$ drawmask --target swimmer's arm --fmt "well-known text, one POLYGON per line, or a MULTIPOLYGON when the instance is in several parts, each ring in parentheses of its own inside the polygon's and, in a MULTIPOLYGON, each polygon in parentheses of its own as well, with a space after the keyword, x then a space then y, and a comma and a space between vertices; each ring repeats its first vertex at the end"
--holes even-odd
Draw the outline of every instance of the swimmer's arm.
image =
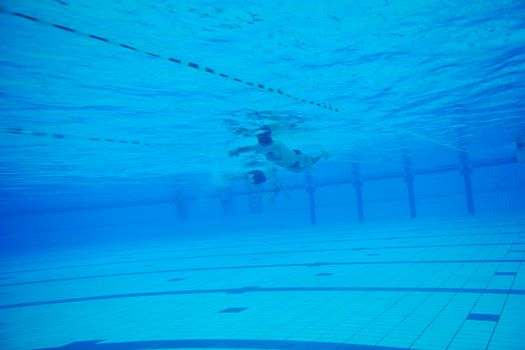
POLYGON ((266 171, 266 172, 270 177, 270 181, 273 187, 272 192, 270 195, 270 199, 273 201, 282 191, 283 195, 287 198, 290 198, 289 194, 284 190, 284 188, 276 175, 275 170, 276 172, 275 167, 268 167, 266 171))
POLYGON ((275 199, 282 191, 283 195, 287 198, 290 198, 289 194, 285 191, 283 187, 278 180, 273 183, 273 190, 271 191, 270 198, 271 201, 275 200, 275 199))
POLYGON ((240 155, 238 154, 243 153, 255 151, 257 150, 257 146, 255 145, 253 146, 246 146, 237 148, 228 152, 230 157, 234 157, 240 155))
POLYGON ((309 157, 309 166, 313 165, 319 161, 321 159, 325 159, 325 160, 329 158, 329 154, 325 151, 324 150, 319 153, 319 154, 315 156, 309 157))

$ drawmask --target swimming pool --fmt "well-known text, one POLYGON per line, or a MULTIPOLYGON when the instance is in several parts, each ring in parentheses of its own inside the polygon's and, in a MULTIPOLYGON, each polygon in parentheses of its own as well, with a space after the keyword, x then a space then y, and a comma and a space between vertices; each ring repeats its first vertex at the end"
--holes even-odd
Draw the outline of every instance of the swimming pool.
POLYGON ((0 238, 0 347, 7 349, 229 349, 523 349, 524 295, 522 264, 525 250, 525 166, 520 160, 525 129, 523 72, 525 49, 524 3, 513 0, 464 2, 441 0, 392 2, 388 0, 287 2, 283 1, 117 1, 14 1, 0 5, 0 238))

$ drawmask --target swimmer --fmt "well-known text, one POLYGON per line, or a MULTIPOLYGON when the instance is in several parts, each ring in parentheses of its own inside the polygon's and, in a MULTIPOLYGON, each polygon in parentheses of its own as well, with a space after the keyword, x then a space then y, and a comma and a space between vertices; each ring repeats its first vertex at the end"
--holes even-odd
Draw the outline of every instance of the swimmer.
POLYGON ((244 180, 253 185, 271 184, 277 184, 278 182, 275 172, 275 168, 270 166, 263 166, 265 167, 244 172, 244 173, 232 175, 227 175, 223 178, 228 181, 237 180, 244 180))
POLYGON ((257 186, 265 184, 269 184, 273 187, 271 199, 275 198, 282 190, 286 197, 288 197, 287 193, 283 191, 282 187, 276 175, 276 169, 273 167, 265 167, 263 170, 259 169, 251 170, 239 175, 229 176, 227 180, 246 180, 249 184, 257 186))
POLYGON ((253 146, 240 147, 228 152, 231 157, 239 156, 240 153, 251 152, 261 153, 265 155, 266 159, 279 166, 295 172, 300 172, 310 167, 316 163, 322 158, 327 158, 328 156, 326 152, 322 152, 318 155, 314 156, 307 155, 298 150, 292 150, 282 143, 272 139, 272 131, 270 127, 267 126, 260 129, 264 132, 257 134, 258 144, 253 146))
POLYGON ((264 183, 268 181, 268 176, 261 170, 253 170, 245 173, 243 176, 248 182, 254 185, 259 185, 264 183))

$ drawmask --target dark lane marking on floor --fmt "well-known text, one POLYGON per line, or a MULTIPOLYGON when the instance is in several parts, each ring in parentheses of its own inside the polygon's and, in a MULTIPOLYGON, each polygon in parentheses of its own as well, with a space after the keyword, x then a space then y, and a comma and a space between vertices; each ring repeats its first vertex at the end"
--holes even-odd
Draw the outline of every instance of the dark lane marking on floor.
MULTIPOLYGON (((280 243, 260 244, 254 245, 254 244, 227 246, 216 246, 170 250, 163 250, 159 253, 170 253, 217 249, 233 249, 251 247, 267 247, 279 245, 291 245, 296 244, 293 242, 278 242, 280 243)), ((347 239, 327 240, 309 241, 299 242, 302 243, 336 243, 347 242, 370 241, 380 241, 401 238, 399 237, 378 237, 376 238, 365 238, 347 239)), ((415 238, 419 239, 426 238, 453 237, 486 236, 497 236, 493 233, 459 234, 453 233, 455 234, 445 234, 421 236, 407 236, 404 238, 415 238)), ((102 263, 94 265, 82 265, 62 266, 46 268, 21 270, 10 272, 0 272, 0 275, 10 273, 38 272, 41 271, 61 269, 79 267, 83 267, 105 265, 102 263)), ((32 264, 37 264, 57 262, 61 262, 64 260, 52 260, 50 261, 41 261, 25 263, 23 265, 32 264)), ((511 232, 498 232, 498 235, 505 235, 520 234, 520 232, 509 231, 511 232)), ((125 253, 127 254, 111 255, 104 255, 105 258, 118 256, 121 255, 137 255, 141 253, 125 253)), ((3 268, 14 266, 15 265, 0 265, 3 268)), ((514 242, 513 243, 509 243, 509 245, 514 245, 518 243, 514 242)), ((109 263, 112 264, 119 264, 125 262, 118 262, 116 263, 109 263)), ((412 231, 412 230, 401 231, 401 232, 412 231)), ((353 231, 350 235, 355 234, 353 231)))
POLYGON ((396 246, 370 247, 333 248, 319 249, 297 250, 272 251, 268 252, 247 252, 239 253, 202 255, 149 259, 122 261, 91 264, 73 265, 74 266, 56 267, 30 270, 12 271, 1 273, 0 274, 14 274, 26 272, 35 272, 69 268, 88 267, 140 263, 156 261, 171 261, 191 259, 197 259, 221 257, 231 257, 257 255, 268 255, 289 254, 304 253, 337 252, 337 251, 346 252, 368 250, 409 249, 432 248, 468 247, 480 247, 485 246, 489 247, 500 246, 510 246, 514 243, 481 243, 467 244, 464 243, 460 244, 448 244, 426 245, 396 246))
POLYGON ((243 294, 249 292, 257 291, 261 289, 261 287, 257 286, 244 286, 246 287, 232 289, 225 293, 230 294, 243 294))
POLYGON ((494 275, 499 276, 516 276, 517 274, 517 272, 495 272, 494 275))
POLYGON ((334 274, 332 273, 319 273, 314 276, 331 276, 334 274))
POLYGON ((219 313, 239 313, 248 309, 247 307, 231 307, 220 311, 219 313))
POLYGON ((276 340, 229 339, 179 339, 177 340, 153 340, 122 342, 106 343, 101 340, 81 341, 57 347, 36 349, 34 350, 135 350, 158 349, 202 348, 227 349, 245 349, 308 350, 315 350, 319 349, 328 350, 410 350, 406 348, 390 347, 371 345, 310 341, 276 340))
POLYGON ((287 293, 302 292, 405 292, 444 293, 480 294, 525 295, 525 290, 494 289, 472 288, 462 288, 398 287, 271 287, 267 288, 255 287, 246 287, 242 288, 222 289, 180 290, 149 292, 143 292, 116 294, 82 297, 60 299, 43 301, 28 302, 12 304, 0 305, 0 309, 7 309, 27 307, 93 301, 119 299, 178 295, 220 294, 268 293, 274 293, 283 292, 287 293))
POLYGON ((490 314, 483 314, 475 313, 471 313, 465 318, 468 320, 472 320, 491 321, 495 322, 499 321, 500 317, 500 315, 490 314))
POLYGON ((488 259, 486 260, 443 260, 391 261, 362 261, 340 262, 324 262, 302 263, 278 264, 252 265, 225 266, 209 267, 186 268, 178 269, 168 269, 148 271, 141 271, 105 274, 81 276, 77 276, 60 278, 39 280, 0 284, 0 287, 6 287, 38 284, 92 279, 131 276, 180 272, 228 270, 243 269, 277 268, 292 267, 308 267, 331 266, 373 265, 388 265, 411 264, 453 264, 484 263, 524 263, 525 259, 488 259))
POLYGON ((185 278, 172 278, 174 279, 169 279, 168 282, 177 282, 182 281, 187 279, 185 278))

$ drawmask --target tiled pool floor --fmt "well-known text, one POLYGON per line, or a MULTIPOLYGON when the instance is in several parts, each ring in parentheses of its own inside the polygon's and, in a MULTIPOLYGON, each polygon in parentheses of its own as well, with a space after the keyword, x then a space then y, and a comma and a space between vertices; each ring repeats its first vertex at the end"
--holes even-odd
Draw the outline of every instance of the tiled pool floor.
POLYGON ((525 257, 525 219, 478 219, 443 223, 420 223, 385 225, 381 227, 357 226, 348 229, 312 230, 283 234, 219 237, 208 239, 156 242, 145 246, 105 247, 3 260, 0 269, 0 340, 2 349, 84 349, 117 350, 146 349, 438 349, 525 349, 525 272, 522 267, 525 257))

